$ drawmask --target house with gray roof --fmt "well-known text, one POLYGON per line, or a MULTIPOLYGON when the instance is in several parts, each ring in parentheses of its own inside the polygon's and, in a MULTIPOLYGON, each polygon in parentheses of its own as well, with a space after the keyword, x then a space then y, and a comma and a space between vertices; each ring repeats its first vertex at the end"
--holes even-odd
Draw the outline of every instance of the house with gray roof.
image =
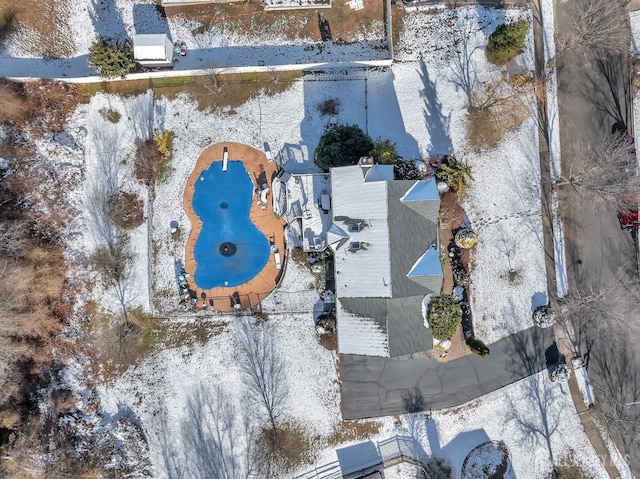
POLYGON ((443 277, 439 256, 439 196, 435 181, 431 179, 416 181, 393 179, 393 165, 362 164, 331 169, 332 212, 333 222, 327 233, 327 242, 334 252, 338 349, 341 354, 399 357, 432 349, 431 331, 425 327, 423 313, 423 299, 430 294, 440 295, 443 277))

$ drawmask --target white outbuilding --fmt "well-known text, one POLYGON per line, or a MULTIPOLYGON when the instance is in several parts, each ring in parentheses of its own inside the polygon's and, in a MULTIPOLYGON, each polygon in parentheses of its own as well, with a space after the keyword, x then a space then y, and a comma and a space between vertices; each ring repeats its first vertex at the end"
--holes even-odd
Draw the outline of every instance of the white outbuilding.
POLYGON ((169 67, 173 67, 173 52, 174 46, 166 34, 139 34, 134 36, 133 41, 133 46, 134 60, 143 67, 152 68, 169 67))

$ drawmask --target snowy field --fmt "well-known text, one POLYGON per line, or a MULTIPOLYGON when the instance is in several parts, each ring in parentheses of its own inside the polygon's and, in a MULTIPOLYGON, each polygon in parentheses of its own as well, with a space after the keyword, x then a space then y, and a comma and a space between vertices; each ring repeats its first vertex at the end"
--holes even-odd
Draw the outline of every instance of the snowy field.
MULTIPOLYGON (((147 120, 152 117, 155 130, 175 132, 172 176, 156 187, 152 221, 153 256, 150 252, 145 223, 129 233, 134 256, 128 305, 149 309, 149 290, 164 298, 159 313, 178 325, 205 321, 219 326, 219 332, 202 342, 155 351, 117 378, 98 384, 101 422, 115 422, 126 411, 139 421, 147 439, 153 477, 200 477, 194 468, 203 467, 197 455, 215 427, 226 427, 222 448, 242 468, 249 432, 257 425, 238 366, 239 327, 237 318, 176 311, 175 264, 183 259, 184 243, 170 239, 169 222, 178 221, 185 241, 190 227, 182 207, 184 184, 202 150, 219 141, 238 141, 263 150, 265 143, 288 170, 298 173, 317 171, 310 158, 326 123, 357 123, 373 137, 390 138, 404 158, 425 158, 432 154, 453 152, 472 167, 474 180, 463 203, 479 241, 473 254, 472 293, 476 335, 488 343, 531 326, 531 310, 547 302, 540 211, 538 136, 535 120, 527 120, 493 149, 478 152, 471 149, 466 139, 468 86, 494 80, 499 73, 486 62, 483 48, 492 29, 507 18, 531 18, 528 10, 489 10, 478 7, 464 7, 428 16, 417 10, 408 14, 404 36, 400 40, 400 62, 387 70, 344 70, 306 77, 276 96, 257 95, 233 112, 199 112, 196 103, 185 95, 171 101, 146 95, 130 98, 99 94, 75 111, 64 134, 47 137, 39 142, 41 153, 48 156, 62 176, 80 173, 68 193, 78 213, 68 228, 68 255, 76 264, 72 274, 86 278, 81 262, 109 238, 91 207, 104 191, 105 185, 136 193, 146 201, 146 190, 137 183, 133 174, 134 141, 150 135, 147 120), (317 107, 329 98, 339 100, 340 110, 334 117, 321 116, 317 107), (105 110, 115 110, 122 116, 115 124, 105 119, 105 110), (148 280, 149 267, 153 271, 151 287, 148 280)), ((544 372, 486 396, 455 411, 436 413, 433 421, 426 421, 423 414, 403 418, 403 425, 396 428, 391 417, 380 419, 379 441, 397 434, 415 437, 427 455, 442 455, 450 461, 457 479, 465 455, 475 446, 488 440, 504 441, 511 452, 514 470, 518 479, 537 479, 556 462, 571 455, 597 478, 607 477, 580 426, 566 385, 548 383, 544 372)), ((279 355, 283 358, 288 396, 283 418, 316 437, 314 460, 321 464, 337 460, 327 438, 340 422, 340 393, 335 354, 319 345, 313 325, 312 303, 308 314, 274 315, 267 321, 279 355)), ((297 291, 314 280, 310 272, 289 261, 281 291, 297 291)), ((97 282, 90 293, 107 310, 118 311, 119 299, 97 282)), ((213 46, 225 33, 211 31, 191 40, 213 46)), ((68 377, 82 398, 81 360, 68 377)), ((86 51, 93 34, 75 32, 78 52, 86 51)), ((532 68, 532 41, 530 33, 522 62, 532 68)), ((397 467, 393 474, 399 479, 412 478, 410 468, 397 467)), ((125 24, 131 25, 131 4, 121 7, 125 24)), ((78 26, 87 21, 88 9, 78 8, 78 26)), ((190 26, 171 26, 184 39, 190 26)), ((13 42, 9 55, 28 55, 13 42)))

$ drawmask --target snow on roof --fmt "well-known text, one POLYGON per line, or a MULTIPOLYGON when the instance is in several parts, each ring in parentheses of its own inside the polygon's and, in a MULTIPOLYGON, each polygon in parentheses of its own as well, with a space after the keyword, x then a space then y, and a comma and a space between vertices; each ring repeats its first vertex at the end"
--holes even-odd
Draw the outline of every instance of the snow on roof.
POLYGON ((434 247, 430 247, 423 256, 418 259, 408 274, 409 277, 416 276, 422 276, 443 275, 438 252, 434 247))
POLYGON ((414 201, 435 200, 439 200, 439 195, 435 180, 432 177, 431 179, 416 181, 415 185, 399 200, 405 202, 414 201))
POLYGON ((367 441, 342 448, 336 450, 341 471, 343 475, 361 471, 368 468, 382 463, 383 461, 382 457, 376 446, 371 440, 367 441))
POLYGON ((392 180, 394 179, 394 169, 393 165, 387 165, 375 164, 368 168, 365 174, 365 182, 383 181, 392 180))
POLYGON ((332 224, 327 232, 327 241, 329 245, 334 247, 336 250, 340 245, 338 244, 339 242, 349 238, 348 234, 338 226, 334 224, 332 224))
POLYGON ((287 198, 290 218, 301 216, 303 241, 303 250, 308 251, 322 251, 328 246, 327 231, 332 224, 330 211, 321 209, 321 196, 330 194, 331 188, 331 183, 327 174, 303 174, 290 177, 287 182, 287 198))
POLYGON ((137 60, 167 60, 171 59, 172 51, 171 43, 166 34, 140 34, 134 36, 133 41, 134 58, 137 60))
POLYGON ((338 248, 335 255, 336 285, 338 296, 359 297, 391 297, 389 234, 387 220, 388 207, 387 202, 387 183, 383 181, 365 183, 361 168, 357 166, 346 166, 331 169, 331 186, 333 194, 333 208, 334 222, 341 221, 345 223, 357 221, 362 225, 358 231, 347 230, 350 240, 338 248), (349 246, 356 241, 364 248, 355 250, 349 246))
POLYGON ((338 319, 337 324, 338 350, 340 354, 350 354, 389 357, 389 352, 387 335, 386 331, 380 323, 374 319, 361 317, 350 313, 343 308, 339 298, 336 303, 337 315, 338 319))

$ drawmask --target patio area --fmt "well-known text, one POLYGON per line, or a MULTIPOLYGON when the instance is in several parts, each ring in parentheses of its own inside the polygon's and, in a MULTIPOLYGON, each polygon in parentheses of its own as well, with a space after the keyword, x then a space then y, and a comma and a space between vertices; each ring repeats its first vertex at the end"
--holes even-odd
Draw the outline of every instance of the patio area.
POLYGON ((277 172, 277 164, 269 161, 264 153, 249 146, 237 143, 223 142, 207 148, 200 156, 187 182, 183 199, 184 209, 193 225, 185 249, 185 272, 190 275, 189 288, 189 295, 197 301, 195 306, 222 311, 230 311, 255 307, 258 303, 276 287, 284 271, 285 263, 284 222, 275 216, 270 201, 273 181, 277 172), (203 171, 207 170, 213 162, 222 161, 225 157, 230 161, 241 160, 255 186, 250 211, 250 220, 265 236, 269 242, 270 248, 269 258, 263 269, 254 277, 245 283, 237 286, 202 289, 192 280, 196 270, 195 246, 203 224, 193 207, 193 201, 195 186, 203 171))

